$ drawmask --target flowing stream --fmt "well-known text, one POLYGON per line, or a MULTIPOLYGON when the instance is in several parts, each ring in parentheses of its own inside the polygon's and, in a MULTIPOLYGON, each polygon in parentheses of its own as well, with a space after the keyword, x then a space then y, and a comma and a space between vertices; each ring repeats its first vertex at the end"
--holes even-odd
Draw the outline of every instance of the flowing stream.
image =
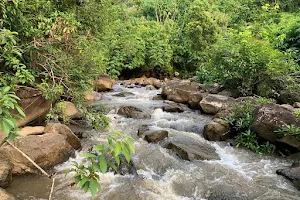
MULTIPOLYGON (((109 200, 223 200, 292 200, 300 199, 300 192, 295 189, 290 182, 280 176, 276 175, 276 170, 292 165, 286 159, 258 155, 243 149, 238 149, 225 142, 207 142, 217 150, 220 160, 204 161, 186 161, 179 158, 168 150, 163 148, 158 144, 150 144, 136 136, 139 126, 146 124, 169 131, 169 138, 179 135, 201 141, 206 141, 202 136, 203 126, 211 121, 211 117, 189 109, 182 113, 168 113, 162 111, 163 101, 153 101, 153 97, 162 91, 157 90, 151 91, 141 88, 126 88, 120 85, 116 85, 113 92, 106 93, 102 101, 110 111, 108 115, 111 119, 110 129, 119 131, 136 139, 135 145, 136 153, 132 159, 138 171, 139 177, 128 175, 124 176, 107 173, 101 176, 101 184, 103 188, 103 192, 97 195, 94 199, 109 200), (117 108, 123 105, 131 105, 141 108, 152 115, 151 119, 131 119, 116 114, 117 108), (113 95, 123 91, 133 93, 133 95, 125 97, 117 97, 113 95)), ((76 153, 76 157, 54 168, 57 172, 53 200, 90 200, 92 195, 83 192, 75 186, 70 186, 72 179, 71 173, 65 177, 65 172, 71 168, 73 161, 81 162, 81 153, 87 151, 95 144, 105 141, 108 132, 86 131, 86 138, 82 140, 83 150, 76 153)), ((52 182, 48 179, 38 175, 27 175, 15 178, 8 191, 22 200, 47 200, 52 182)))

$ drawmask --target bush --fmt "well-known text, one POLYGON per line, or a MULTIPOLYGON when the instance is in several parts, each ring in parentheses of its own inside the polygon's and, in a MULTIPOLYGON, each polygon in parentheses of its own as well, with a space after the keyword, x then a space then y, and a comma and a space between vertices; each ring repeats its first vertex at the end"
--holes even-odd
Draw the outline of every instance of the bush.
MULTIPOLYGON (((246 101, 236 105, 229 116, 228 116, 226 120, 236 135, 235 139, 237 147, 242 146, 247 148, 259 154, 268 154, 273 152, 275 148, 276 147, 268 142, 263 141, 258 138, 255 132, 251 131, 250 127, 251 127, 252 124, 254 119, 254 115, 255 107, 250 99, 246 100, 246 101)), ((260 100, 262 104, 267 103, 268 103, 265 98, 264 101, 260 100)))
POLYGON ((269 42, 257 39, 252 36, 252 32, 248 31, 245 31, 240 33, 232 32, 217 42, 210 50, 210 59, 202 65, 201 71, 198 73, 202 76, 204 71, 209 72, 208 77, 214 77, 208 79, 219 82, 229 89, 234 90, 239 92, 241 96, 244 96, 256 94, 260 96, 278 98, 281 90, 285 90, 294 82, 293 78, 288 75, 296 71, 296 65, 288 54, 279 51, 274 49, 269 42))

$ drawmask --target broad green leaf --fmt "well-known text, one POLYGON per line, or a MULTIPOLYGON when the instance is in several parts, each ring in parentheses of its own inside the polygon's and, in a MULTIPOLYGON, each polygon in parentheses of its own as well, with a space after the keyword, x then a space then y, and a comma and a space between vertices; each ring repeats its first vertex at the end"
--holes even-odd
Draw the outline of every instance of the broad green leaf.
POLYGON ((100 168, 102 173, 106 173, 107 169, 107 161, 103 159, 103 160, 100 161, 100 168))
POLYGON ((113 164, 114 163, 108 162, 108 166, 110 166, 115 172, 119 172, 118 171, 117 167, 113 164))
POLYGON ((120 142, 117 142, 115 146, 114 153, 115 158, 117 156, 121 153, 121 146, 120 142))
POLYGON ((130 153, 128 149, 127 150, 126 146, 122 146, 123 155, 124 155, 127 162, 129 163, 130 161, 130 153))
POLYGON ((85 194, 89 189, 89 184, 91 183, 87 182, 86 182, 83 187, 80 187, 84 190, 85 194))
POLYGON ((89 153, 84 153, 82 156, 86 158, 97 158, 97 156, 93 154, 89 153))
POLYGON ((81 187, 82 188, 88 180, 87 176, 86 178, 85 176, 79 183, 79 187, 81 187))
POLYGON ((9 124, 7 124, 3 119, 2 121, 1 130, 7 135, 8 135, 11 129, 10 130, 9 124))
POLYGON ((95 163, 92 164, 93 171, 97 172, 100 171, 99 165, 95 163))
POLYGON ((92 195, 92 196, 96 196, 95 195, 99 187, 99 183, 95 180, 91 180, 90 183, 89 188, 90 186, 90 191, 92 195))
POLYGON ((13 118, 12 120, 8 119, 4 119, 2 120, 7 121, 5 122, 11 126, 11 128, 16 127, 16 123, 17 122, 13 121, 13 118))
POLYGON ((25 117, 25 114, 20 106, 15 106, 15 107, 20 115, 23 117, 25 117))

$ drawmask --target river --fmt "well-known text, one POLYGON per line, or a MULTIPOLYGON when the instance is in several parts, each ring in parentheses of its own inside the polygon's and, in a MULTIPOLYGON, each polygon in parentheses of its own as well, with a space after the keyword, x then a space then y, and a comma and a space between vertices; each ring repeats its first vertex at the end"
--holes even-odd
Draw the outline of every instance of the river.
MULTIPOLYGON (((101 184, 104 192, 98 194, 94 199, 109 200, 203 200, 292 200, 300 199, 300 192, 296 190, 288 180, 276 174, 276 170, 292 165, 286 159, 259 155, 244 149, 232 147, 228 142, 207 142, 202 136, 203 126, 212 120, 210 116, 203 115, 198 111, 186 109, 184 113, 168 113, 162 111, 163 101, 156 101, 151 99, 162 91, 158 90, 147 90, 143 88, 126 88, 117 84, 112 92, 105 93, 101 102, 110 111, 108 115, 111 119, 110 130, 118 130, 123 134, 132 136, 136 140, 134 144, 136 152, 132 159, 138 171, 139 177, 128 175, 124 176, 107 173, 101 176, 101 184), (202 161, 186 161, 179 158, 171 152, 157 144, 150 144, 137 137, 137 131, 140 126, 145 124, 164 129, 169 131, 169 137, 182 136, 208 143, 217 150, 220 160, 202 161), (151 119, 131 119, 116 114, 117 109, 123 105, 131 105, 141 108, 151 114, 151 119), (113 95, 123 91, 133 93, 133 95, 125 97, 117 97, 113 95)), ((66 176, 65 172, 71 168, 73 161, 82 162, 81 154, 87 151, 95 144, 103 142, 109 132, 91 131, 87 130, 84 134, 86 138, 82 140, 83 150, 76 153, 76 157, 54 168, 57 172, 53 200, 90 200, 92 195, 83 192, 79 189, 70 185, 72 178, 71 174, 66 176)), ((19 177, 15 177, 13 184, 6 190, 22 200, 47 200, 51 186, 52 181, 39 175, 26 175, 19 177)))

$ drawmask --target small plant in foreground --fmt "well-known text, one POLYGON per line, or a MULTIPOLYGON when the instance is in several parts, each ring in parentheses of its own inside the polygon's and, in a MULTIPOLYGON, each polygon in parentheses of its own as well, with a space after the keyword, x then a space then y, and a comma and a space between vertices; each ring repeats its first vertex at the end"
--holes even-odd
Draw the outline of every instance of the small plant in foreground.
POLYGON ((74 178, 75 184, 79 187, 84 190, 84 192, 90 191, 93 197, 94 197, 98 190, 100 193, 102 190, 100 183, 100 172, 105 173, 107 172, 109 168, 110 168, 116 172, 118 172, 118 166, 120 165, 122 157, 124 156, 126 161, 130 164, 130 155, 136 153, 133 145, 134 139, 128 136, 124 136, 118 132, 114 132, 113 136, 107 136, 108 145, 104 144, 100 145, 95 145, 93 148, 92 153, 87 153, 83 154, 87 161, 86 165, 74 162, 74 167, 68 172, 75 172, 74 178))
POLYGON ((7 86, 5 87, 0 88, 0 130, 2 130, 6 135, 7 136, 4 140, 4 141, 8 139, 10 140, 14 140, 14 138, 18 135, 16 134, 17 124, 15 119, 16 115, 11 114, 11 111, 15 109, 18 113, 17 117, 25 117, 25 114, 20 106, 19 106, 17 101, 21 100, 11 91, 11 87, 7 86))

